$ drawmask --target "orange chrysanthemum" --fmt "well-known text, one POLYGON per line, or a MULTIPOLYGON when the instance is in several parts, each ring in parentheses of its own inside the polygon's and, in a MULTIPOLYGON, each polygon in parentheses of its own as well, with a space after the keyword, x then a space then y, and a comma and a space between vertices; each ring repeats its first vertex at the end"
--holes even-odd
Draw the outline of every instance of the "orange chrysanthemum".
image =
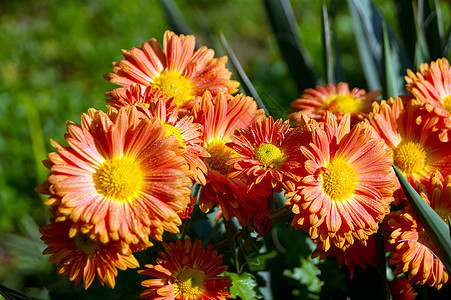
POLYGON ((103 244, 98 241, 93 240, 87 235, 80 232, 73 237, 69 237, 69 232, 72 224, 70 220, 59 222, 55 222, 55 218, 52 218, 49 224, 43 226, 40 231, 43 236, 41 238, 48 247, 43 252, 43 254, 51 254, 49 260, 50 264, 59 261, 58 269, 58 273, 68 277, 77 285, 83 278, 85 290, 89 287, 94 280, 95 274, 103 286, 105 282, 109 287, 114 288, 117 274, 117 268, 124 270, 127 268, 135 268, 139 267, 139 263, 131 253, 123 254, 119 252, 119 242, 113 241, 103 244))
POLYGON ((393 300, 413 300, 416 298, 417 294, 413 289, 409 282, 404 278, 400 277, 396 277, 394 280, 389 283, 390 290, 392 297, 393 300))
POLYGON ((291 105, 296 109, 287 116, 298 126, 301 122, 301 118, 302 114, 306 114, 309 118, 321 121, 324 120, 327 111, 334 113, 340 121, 345 113, 350 113, 353 124, 363 119, 371 110, 371 103, 380 95, 380 91, 372 91, 368 93, 362 89, 355 88, 350 91, 348 83, 341 82, 336 85, 330 84, 323 86, 318 86, 314 89, 306 89, 299 99, 293 101, 291 105))
POLYGON ((170 110, 176 106, 171 105, 172 98, 168 96, 160 90, 152 87, 153 86, 144 87, 140 85, 136 84, 132 84, 127 88, 119 88, 106 94, 112 98, 107 99, 107 102, 112 104, 112 106, 118 109, 123 106, 129 106, 133 105, 137 106, 144 105, 145 107, 149 107, 151 103, 157 102, 158 100, 165 102, 170 110))
POLYGON ((420 66, 419 72, 415 73, 409 69, 407 71, 407 75, 405 79, 407 83, 406 90, 412 94, 419 101, 421 106, 428 112, 430 113, 429 118, 433 118, 433 129, 439 129, 440 133, 439 137, 444 141, 448 141, 449 129, 451 129, 451 68, 447 59, 443 58, 429 64, 423 62, 420 66))
POLYGON ((376 268, 377 266, 375 248, 374 235, 371 235, 368 239, 366 245, 364 245, 360 242, 356 242, 350 246, 345 250, 338 248, 332 244, 328 251, 325 251, 319 247, 313 251, 312 258, 319 256, 321 260, 329 256, 337 259, 337 261, 341 267, 344 265, 348 267, 349 273, 351 280, 354 276, 355 272, 355 267, 359 266, 364 269, 365 269, 369 266, 376 268))
POLYGON ((202 96, 205 91, 209 91, 214 95, 220 92, 229 93, 236 93, 239 83, 230 79, 231 73, 225 66, 228 57, 214 58, 214 51, 204 46, 195 51, 195 38, 191 35, 178 35, 169 31, 165 31, 162 50, 156 39, 152 38, 149 42, 142 44, 140 48, 134 48, 122 51, 125 59, 113 64, 113 71, 107 75, 110 82, 125 87, 135 84, 139 84, 143 86, 151 86, 160 90, 173 99, 173 103, 180 107, 192 107, 196 98, 202 96))
POLYGON ((227 163, 233 166, 228 175, 229 179, 237 177, 246 180, 249 189, 255 184, 262 183, 276 189, 276 191, 280 191, 283 184, 289 184, 288 182, 296 182, 301 179, 299 170, 302 165, 298 161, 299 156, 301 156, 300 147, 302 138, 300 130, 290 128, 287 120, 283 123, 281 119, 274 122, 272 116, 260 122, 254 122, 250 127, 237 130, 231 138, 232 142, 227 145, 234 149, 239 156, 230 159, 227 163))
POLYGON ((236 152, 226 144, 231 141, 231 136, 236 129, 244 128, 263 117, 263 111, 257 109, 257 105, 252 98, 239 95, 234 97, 221 93, 214 97, 207 91, 198 105, 193 108, 193 112, 196 122, 204 125, 203 138, 205 147, 211 156, 205 160, 208 167, 207 184, 200 190, 199 205, 202 211, 207 212, 218 201, 226 220, 236 216, 242 226, 246 225, 251 217, 259 213, 268 212, 268 203, 269 189, 259 189, 254 187, 251 191, 247 193, 247 185, 245 181, 238 179, 228 179, 227 174, 231 167, 227 163, 230 158, 237 156, 236 152))
POLYGON ((404 103, 400 97, 386 101, 382 101, 380 104, 374 103, 373 111, 369 116, 370 123, 379 135, 394 152, 394 164, 412 183, 417 180, 427 179, 436 170, 440 170, 445 176, 451 173, 451 148, 449 144, 441 142, 437 132, 431 132, 425 129, 420 125, 416 121, 419 114, 418 109, 418 101, 414 100, 404 103))
POLYGON ((305 133, 310 136, 311 142, 301 147, 305 162, 306 175, 294 191, 287 191, 287 196, 292 196, 286 203, 293 206, 292 211, 296 214, 291 224, 296 228, 300 228, 308 231, 312 239, 318 243, 318 247, 327 252, 332 244, 341 249, 345 249, 354 243, 355 238, 365 245, 368 237, 377 231, 379 222, 389 213, 389 204, 393 201, 392 194, 396 187, 396 181, 394 173, 391 167, 393 160, 382 139, 372 138, 371 127, 364 123, 357 124, 350 130, 350 117, 347 113, 339 124, 333 114, 327 113, 325 123, 319 124, 305 116, 302 128, 305 133))
POLYGON ((142 285, 148 288, 140 294, 141 298, 148 299, 171 300, 183 300, 212 299, 219 300, 228 298, 233 296, 226 290, 233 285, 231 279, 224 277, 218 275, 227 270, 228 266, 222 265, 222 254, 218 255, 217 251, 211 251, 211 244, 203 250, 201 241, 196 241, 193 245, 189 239, 182 241, 178 240, 174 243, 169 244, 163 243, 166 253, 160 253, 161 258, 158 258, 155 265, 144 265, 149 269, 138 271, 139 274, 151 276, 157 278, 143 281, 142 285))
MULTIPOLYGON (((385 229, 391 233, 390 240, 392 254, 389 262, 393 265, 398 265, 395 271, 396 276, 404 272, 408 272, 408 280, 413 284, 424 284, 426 281, 430 286, 434 286, 438 289, 450 279, 445 267, 438 257, 435 249, 425 230, 416 216, 411 206, 406 204, 405 210, 391 212, 385 221, 385 229)), ((451 194, 451 176, 447 176, 445 180, 440 173, 436 171, 425 185, 418 185, 420 194, 441 218, 445 220, 451 215, 451 201, 449 201, 451 194)))
POLYGON ((87 234, 93 239, 98 239, 103 243, 113 240, 122 240, 126 244, 149 244, 149 236, 160 241, 164 230, 176 233, 181 222, 178 213, 182 212, 190 202, 190 188, 191 180, 187 177, 188 167, 181 155, 180 143, 172 136, 164 138, 165 131, 159 120, 140 119, 137 110, 133 105, 119 110, 111 109, 108 114, 92 109, 82 116, 81 125, 68 121, 65 138, 69 146, 65 147, 54 141, 50 141, 57 151, 49 154, 49 160, 44 163, 52 171, 47 182, 37 188, 38 192, 50 195, 46 203, 57 209, 57 221, 71 219, 74 223, 69 235, 73 237, 79 232, 87 234))

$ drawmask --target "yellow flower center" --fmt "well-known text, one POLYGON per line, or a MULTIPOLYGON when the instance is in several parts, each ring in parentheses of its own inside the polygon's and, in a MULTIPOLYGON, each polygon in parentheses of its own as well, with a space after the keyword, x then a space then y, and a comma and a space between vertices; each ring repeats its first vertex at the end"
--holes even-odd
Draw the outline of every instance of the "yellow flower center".
POLYGON ((190 299, 197 299, 199 295, 203 292, 205 275, 203 271, 186 267, 185 267, 175 276, 175 280, 174 287, 175 291, 178 296, 184 296, 190 299))
POLYGON ((324 107, 326 108, 330 111, 332 112, 351 113, 356 113, 362 110, 362 101, 358 98, 354 96, 350 95, 336 95, 336 94, 326 99, 324 107))
POLYGON ((158 76, 154 80, 153 87, 157 88, 163 92, 168 96, 173 98, 172 103, 179 107, 181 106, 193 98, 193 86, 191 82, 186 78, 180 74, 176 72, 168 72, 158 76))
POLYGON ((263 167, 268 168, 272 168, 276 167, 283 161, 284 157, 282 152, 277 146, 270 144, 265 144, 267 143, 260 145, 255 151, 255 158, 260 162, 263 167))
POLYGON ((94 255, 97 251, 99 251, 101 247, 100 243, 89 238, 89 236, 80 232, 78 232, 75 236, 73 240, 77 249, 78 250, 90 256, 94 255))
POLYGON ((403 141, 398 145, 394 151, 394 162, 395 166, 399 168, 402 173, 409 174, 417 174, 421 172, 424 168, 426 164, 427 157, 427 153, 423 145, 416 142, 410 141, 403 141))
POLYGON ((214 170, 225 176, 226 176, 231 167, 231 166, 226 164, 228 160, 239 155, 231 148, 227 146, 225 141, 216 139, 207 144, 206 149, 211 156, 205 159, 210 169, 214 170))
POLYGON ((97 170, 93 175, 93 179, 97 192, 107 198, 117 201, 126 201, 132 199, 140 192, 144 182, 142 171, 135 161, 126 157, 114 157, 114 158, 106 160, 97 170))
POLYGON ((443 99, 443 106, 450 114, 451 112, 451 95, 448 96, 443 99))
POLYGON ((327 195, 334 201, 342 201, 347 199, 354 193, 356 186, 356 174, 354 168, 347 162, 341 159, 336 159, 329 163, 327 167, 327 171, 321 174, 323 182, 322 187, 326 195, 327 195))
POLYGON ((183 147, 186 145, 182 135, 179 130, 175 127, 171 125, 164 123, 163 126, 164 126, 166 131, 165 136, 166 137, 173 135, 177 141, 179 141, 181 146, 183 147))

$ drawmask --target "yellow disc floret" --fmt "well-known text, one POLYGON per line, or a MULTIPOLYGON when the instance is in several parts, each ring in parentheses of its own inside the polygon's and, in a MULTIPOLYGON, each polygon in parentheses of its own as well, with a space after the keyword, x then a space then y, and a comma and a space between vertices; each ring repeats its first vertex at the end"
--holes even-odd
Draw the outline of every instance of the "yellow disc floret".
POLYGON ((347 162, 341 159, 335 159, 329 163, 327 167, 326 166, 327 171, 322 174, 322 180, 323 182, 322 187, 325 193, 325 194, 329 196, 331 200, 336 201, 342 201, 348 199, 354 193, 356 186, 356 174, 354 168, 347 162))
POLYGON ((210 169, 214 170, 225 176, 226 176, 231 167, 231 166, 226 164, 228 160, 239 155, 231 148, 227 146, 225 141, 216 139, 207 144, 206 149, 209 153, 211 157, 205 159, 206 162, 210 169))
POLYGON ((448 96, 443 99, 443 107, 449 112, 447 113, 451 113, 451 95, 448 96))
POLYGON ((75 236, 73 240, 77 249, 78 250, 82 252, 83 252, 89 256, 93 256, 96 252, 100 250, 100 243, 89 238, 89 236, 80 232, 78 232, 75 236))
POLYGON ((362 102, 359 98, 352 95, 334 95, 330 97, 325 101, 325 108, 332 112, 351 113, 356 113, 362 110, 362 102))
POLYGON ((204 283, 205 275, 203 271, 186 267, 185 267, 175 276, 175 280, 174 287, 175 291, 178 296, 184 296, 188 299, 197 299, 200 294, 204 291, 204 283))
POLYGON ((114 158, 106 160, 97 170, 93 175, 93 180, 98 193, 112 200, 119 201, 125 201, 133 199, 140 191, 144 182, 142 172, 139 166, 135 161, 125 157, 114 157, 114 158))
POLYGON ((398 145, 394 151, 394 162, 395 166, 399 168, 403 173, 408 174, 418 174, 423 170, 426 165, 427 157, 427 153, 423 145, 416 142, 410 141, 403 141, 398 145))
POLYGON ((284 156, 281 150, 276 146, 272 144, 263 143, 255 151, 255 157, 260 163, 262 167, 267 168, 272 168, 276 167, 283 161, 284 157, 284 156))
POLYGON ((164 123, 163 126, 164 126, 166 131, 165 136, 166 137, 171 136, 171 135, 175 137, 176 140, 180 142, 180 145, 184 147, 186 145, 182 135, 179 130, 175 127, 171 125, 164 123))
POLYGON ((160 75, 154 79, 153 87, 157 88, 163 92, 168 96, 173 98, 172 103, 180 107, 193 98, 193 86, 191 82, 186 78, 180 74, 176 72, 168 72, 160 75))

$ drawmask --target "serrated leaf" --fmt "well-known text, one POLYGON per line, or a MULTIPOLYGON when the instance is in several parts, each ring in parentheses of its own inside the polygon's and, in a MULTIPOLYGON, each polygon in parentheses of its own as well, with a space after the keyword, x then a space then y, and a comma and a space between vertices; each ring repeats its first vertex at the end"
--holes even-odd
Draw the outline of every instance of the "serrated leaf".
POLYGON ((417 217, 418 217, 422 225, 425 229, 437 252, 440 259, 445 266, 449 274, 451 274, 451 239, 449 226, 440 217, 421 197, 409 183, 399 170, 393 165, 393 167, 404 192, 417 217))
POLYGON ((229 272, 224 272, 224 276, 229 277, 232 281, 232 287, 230 287, 230 292, 235 298, 238 296, 244 300, 250 300, 257 299, 257 296, 255 288, 257 287, 257 283, 251 274, 244 272, 240 274, 233 273, 229 272))
POLYGON ((321 288, 325 283, 319 279, 319 275, 321 275, 321 271, 317 266, 319 260, 318 258, 314 259, 309 258, 307 259, 301 258, 301 267, 297 267, 292 270, 284 270, 283 275, 287 277, 292 278, 300 282, 307 287, 310 292, 319 293, 321 290, 321 288))
POLYGON ((302 92, 304 89, 312 87, 316 84, 317 76, 311 59, 308 53, 304 47, 298 35, 296 19, 291 5, 289 0, 265 0, 264 2, 267 14, 282 55, 289 69, 292 78, 297 87, 299 92, 302 92))
POLYGON ((232 66, 236 71, 239 80, 242 86, 245 91, 246 95, 252 96, 257 103, 258 107, 264 110, 267 116, 272 115, 267 109, 261 100, 256 90, 246 74, 243 69, 238 59, 233 51, 229 45, 225 36, 220 32, 220 39, 225 50, 227 54, 230 59, 230 62, 232 66))

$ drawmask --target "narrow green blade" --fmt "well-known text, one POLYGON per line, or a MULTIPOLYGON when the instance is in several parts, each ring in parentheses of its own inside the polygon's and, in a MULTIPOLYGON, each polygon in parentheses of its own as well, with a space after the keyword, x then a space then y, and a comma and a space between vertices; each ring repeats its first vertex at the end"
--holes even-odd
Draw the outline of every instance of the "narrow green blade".
POLYGON ((324 73, 327 75, 327 83, 336 84, 335 76, 334 71, 334 63, 332 45, 330 25, 326 3, 323 0, 321 12, 322 22, 322 31, 323 51, 325 71, 324 73))
POLYGON ((365 13, 363 5, 369 3, 366 1, 362 1, 366 3, 361 3, 357 0, 348 0, 348 7, 353 20, 352 24, 360 60, 369 89, 374 90, 380 90, 382 86, 380 80, 380 69, 377 67, 381 65, 381 56, 379 44, 374 34, 374 31, 369 18, 365 13))
POLYGON ((451 274, 451 239, 449 226, 440 217, 421 197, 409 183, 399 170, 393 165, 397 177, 409 202, 422 225, 425 229, 435 248, 441 261, 445 266, 449 274, 451 274))
POLYGON ((370 89, 376 90, 381 88, 384 84, 384 67, 383 63, 384 45, 382 27, 382 23, 386 22, 386 35, 389 42, 392 55, 397 55, 392 58, 393 70, 396 75, 396 85, 402 87, 403 85, 403 76, 407 68, 412 68, 405 50, 400 40, 396 38, 385 19, 371 0, 348 0, 348 7, 354 22, 353 27, 359 55, 366 80, 370 89))
POLYGON ((315 72, 312 61, 306 50, 304 48, 297 32, 297 26, 295 16, 289 0, 264 0, 265 6, 271 25, 282 55, 289 69, 291 76, 299 91, 301 93, 304 89, 314 87, 317 80, 316 70, 315 72))
POLYGON ((227 54, 230 59, 230 63, 235 70, 239 80, 244 90, 246 95, 252 96, 257 103, 258 107, 264 110, 267 116, 271 115, 261 100, 256 90, 246 74, 233 51, 229 45, 225 36, 220 32, 220 38, 223 46, 227 54))
MULTIPOLYGON (((177 34, 182 34, 186 35, 190 34, 194 34, 194 32, 189 26, 186 21, 184 16, 178 7, 176 3, 172 0, 160 0, 166 14, 167 20, 173 31, 177 34)), ((196 39, 196 48, 200 47, 199 46, 196 39)))
POLYGON ((408 55, 409 61, 414 61, 415 55, 416 36, 415 27, 415 19, 413 11, 413 0, 395 0, 396 14, 396 18, 398 22, 398 27, 400 31, 400 35, 405 47, 407 55, 408 55))
POLYGON ((384 71, 384 76, 385 80, 383 81, 384 89, 383 91, 384 99, 388 99, 390 97, 395 97, 400 94, 399 84, 397 78, 398 76, 394 68, 393 57, 394 56, 390 47, 390 44, 388 36, 387 27, 385 22, 382 23, 383 37, 383 43, 384 49, 383 53, 384 71))

